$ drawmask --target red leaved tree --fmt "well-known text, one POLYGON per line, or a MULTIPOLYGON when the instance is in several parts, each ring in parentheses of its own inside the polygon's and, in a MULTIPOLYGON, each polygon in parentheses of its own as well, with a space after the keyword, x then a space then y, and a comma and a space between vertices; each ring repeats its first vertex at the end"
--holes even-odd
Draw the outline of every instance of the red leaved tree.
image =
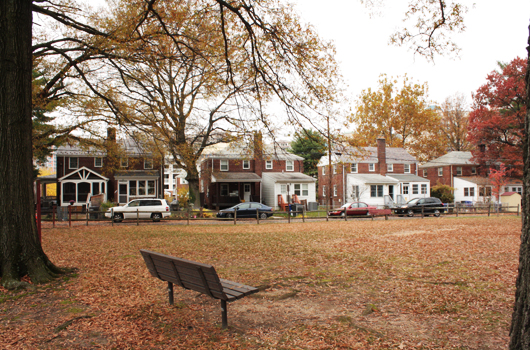
POLYGON ((498 169, 490 168, 489 175, 490 180, 492 185, 492 192, 496 198, 499 203, 500 201, 500 195, 504 186, 506 185, 507 181, 506 174, 507 176, 507 170, 505 164, 501 163, 498 169))
POLYGON ((493 71, 487 77, 487 83, 478 89, 474 97, 472 111, 469 118, 468 140, 476 146, 473 155, 475 161, 484 166, 489 166, 500 161, 506 164, 508 174, 514 176, 522 176, 524 123, 527 108, 525 100, 526 93, 525 82, 525 76, 527 69, 527 64, 525 59, 517 57, 508 64, 499 63, 500 71, 493 71))

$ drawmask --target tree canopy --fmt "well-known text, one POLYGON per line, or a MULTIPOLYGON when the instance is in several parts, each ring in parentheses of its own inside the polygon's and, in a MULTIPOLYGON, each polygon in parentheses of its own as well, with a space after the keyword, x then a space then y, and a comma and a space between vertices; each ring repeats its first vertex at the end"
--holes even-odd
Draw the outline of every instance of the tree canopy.
POLYGON ((296 132, 289 151, 304 158, 304 173, 308 175, 316 177, 318 173, 317 165, 321 157, 325 155, 328 147, 326 139, 318 132, 309 129, 296 132))
POLYGON ((362 92, 357 103, 356 112, 351 120, 356 125, 356 130, 350 141, 357 146, 374 146, 379 136, 383 136, 388 147, 402 147, 406 149, 420 161, 425 161, 443 154, 443 144, 437 136, 440 124, 440 118, 437 112, 432 108, 427 96, 428 92, 427 84, 412 83, 406 75, 402 81, 403 87, 398 87, 398 80, 382 75, 379 81, 379 89, 373 92, 370 88, 362 92))
POLYGON ((525 75, 527 71, 527 61, 521 58, 516 58, 507 64, 498 63, 500 70, 491 72, 486 78, 487 82, 474 93, 472 110, 469 117, 469 141, 476 147, 472 154, 476 161, 486 166, 493 166, 499 162, 503 162, 511 175, 522 175, 525 118, 527 113, 527 106, 525 80, 525 75))

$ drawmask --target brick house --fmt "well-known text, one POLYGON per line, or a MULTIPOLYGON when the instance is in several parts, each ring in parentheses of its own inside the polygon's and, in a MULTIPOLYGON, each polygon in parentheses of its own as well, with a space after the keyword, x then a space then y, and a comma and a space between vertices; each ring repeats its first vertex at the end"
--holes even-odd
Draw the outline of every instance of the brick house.
POLYGON ((258 136, 251 148, 234 143, 217 145, 204 152, 199 163, 200 178, 199 183, 199 190, 201 197, 201 206, 212 209, 227 208, 243 201, 259 202, 277 209, 279 194, 287 202, 294 193, 301 200, 312 202, 316 201, 316 190, 315 179, 303 173, 303 158, 280 149, 275 149, 266 145, 262 146, 261 140, 258 136))
POLYGON ((62 146, 57 149, 57 197, 58 205, 64 207, 73 203, 73 207, 84 207, 91 196, 102 194, 105 200, 113 201, 119 204, 124 204, 135 198, 163 198, 162 177, 162 169, 160 160, 143 151, 131 140, 121 141, 121 155, 113 166, 106 151, 89 148, 83 148, 75 146, 62 146))
POLYGON ((319 204, 328 205, 328 195, 332 200, 332 206, 339 206, 349 202, 360 201, 379 206, 390 206, 402 203, 417 197, 429 197, 430 187, 427 180, 417 176, 418 161, 403 148, 386 147, 385 138, 378 138, 376 147, 363 147, 359 149, 352 148, 341 152, 332 154, 331 165, 331 171, 329 164, 329 155, 323 156, 318 164, 319 204))

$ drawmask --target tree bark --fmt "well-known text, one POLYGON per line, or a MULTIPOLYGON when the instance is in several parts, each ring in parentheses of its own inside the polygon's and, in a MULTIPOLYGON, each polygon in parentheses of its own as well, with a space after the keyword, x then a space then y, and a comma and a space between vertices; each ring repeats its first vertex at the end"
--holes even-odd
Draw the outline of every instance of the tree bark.
POLYGON ((62 272, 51 263, 43 252, 37 233, 35 218, 33 187, 32 156, 32 56, 31 48, 32 42, 32 0, 2 0, 0 4, 0 175, 0 270, 2 285, 10 290, 25 285, 20 282, 21 277, 28 275, 34 283, 46 282, 56 274, 62 272))
MULTIPOLYGON (((510 332, 510 349, 530 349, 530 178, 529 141, 528 137, 530 129, 530 72, 527 68, 526 78, 526 99, 527 111, 525 121, 523 148, 524 170, 522 208, 522 227, 518 274, 516 282, 516 288, 515 303, 510 332)), ((530 68, 530 25, 527 50, 528 56, 527 63, 530 68)))

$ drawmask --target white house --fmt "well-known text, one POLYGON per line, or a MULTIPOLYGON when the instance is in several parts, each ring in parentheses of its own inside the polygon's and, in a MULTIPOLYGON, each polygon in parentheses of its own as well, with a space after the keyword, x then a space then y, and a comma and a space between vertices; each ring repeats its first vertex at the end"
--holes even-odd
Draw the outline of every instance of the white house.
POLYGON ((281 194, 288 203, 291 197, 296 194, 300 201, 305 200, 308 202, 316 202, 316 180, 310 176, 301 173, 269 172, 264 172, 262 175, 262 193, 263 203, 274 208, 278 208, 278 195, 281 194))

